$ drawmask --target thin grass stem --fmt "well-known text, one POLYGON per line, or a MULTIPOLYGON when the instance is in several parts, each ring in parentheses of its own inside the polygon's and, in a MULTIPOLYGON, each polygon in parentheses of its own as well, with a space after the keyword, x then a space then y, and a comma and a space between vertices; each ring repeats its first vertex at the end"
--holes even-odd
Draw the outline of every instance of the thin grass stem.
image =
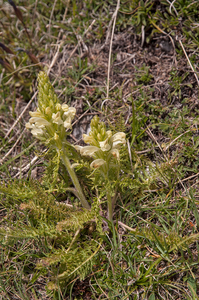
POLYGON ((109 221, 113 222, 112 221, 113 214, 113 210, 112 199, 110 193, 107 193, 107 197, 108 209, 108 217, 109 221))

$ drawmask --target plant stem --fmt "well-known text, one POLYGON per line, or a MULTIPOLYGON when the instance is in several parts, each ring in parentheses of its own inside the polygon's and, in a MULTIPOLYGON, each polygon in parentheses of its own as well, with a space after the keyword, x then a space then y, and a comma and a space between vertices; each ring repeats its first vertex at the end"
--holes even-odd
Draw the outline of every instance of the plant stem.
POLYGON ((112 221, 113 213, 113 208, 111 195, 108 193, 107 194, 108 209, 108 217, 109 221, 113 222, 112 221))
POLYGON ((117 191, 118 185, 117 183, 115 190, 115 193, 113 197, 112 198, 112 210, 114 211, 117 194, 117 191))
POLYGON ((77 191, 78 195, 78 197, 83 207, 87 209, 90 209, 90 206, 87 201, 84 195, 81 187, 79 183, 79 181, 75 173, 67 156, 64 150, 62 150, 63 155, 62 153, 61 157, 63 162, 67 170, 74 185, 77 191))

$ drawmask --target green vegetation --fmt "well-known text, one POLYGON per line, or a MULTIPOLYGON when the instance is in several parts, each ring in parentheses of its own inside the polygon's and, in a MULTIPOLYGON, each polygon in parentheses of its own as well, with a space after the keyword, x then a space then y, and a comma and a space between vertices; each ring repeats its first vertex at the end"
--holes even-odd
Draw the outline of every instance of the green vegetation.
POLYGON ((72 0, 36 1, 2 0, 0 10, 1 37, 0 44, 0 135, 1 139, 0 170, 1 185, 0 190, 0 299, 47 299, 51 300, 80 299, 166 299, 199 299, 199 276, 198 272, 199 254, 198 171, 199 167, 198 108, 199 75, 197 62, 199 57, 199 2, 189 0, 163 1, 106 1, 92 0, 78 1, 72 0), (33 133, 25 129, 25 124, 33 133))

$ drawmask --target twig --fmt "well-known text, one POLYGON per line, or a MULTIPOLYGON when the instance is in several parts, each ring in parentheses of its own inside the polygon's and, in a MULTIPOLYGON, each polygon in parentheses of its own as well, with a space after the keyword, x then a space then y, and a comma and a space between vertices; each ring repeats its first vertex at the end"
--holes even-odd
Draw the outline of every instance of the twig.
MULTIPOLYGON (((157 145, 161 151, 164 157, 169 164, 169 161, 162 148, 154 136, 148 126, 146 131, 151 138, 153 140, 154 140, 157 145)), ((182 181, 179 177, 178 175, 177 178, 179 181, 181 185, 184 189, 186 192, 186 189, 182 181)), ((174 171, 175 171, 173 168, 171 169, 174 171)))
POLYGON ((21 113, 20 115, 11 127, 7 134, 6 134, 5 138, 7 138, 13 129, 22 117, 25 112, 29 107, 32 102, 35 98, 38 92, 39 91, 36 91, 28 103, 24 109, 21 113))
POLYGON ((199 173, 192 175, 186 178, 182 179, 182 182, 184 182, 190 179, 192 179, 198 176, 199 176, 199 173))
POLYGON ((120 221, 118 221, 118 224, 125 229, 127 229, 127 230, 135 232, 137 230, 135 229, 134 229, 128 226, 120 221))
POLYGON ((173 7, 174 10, 176 14, 177 17, 178 15, 178 13, 175 8, 173 4, 174 4, 175 0, 171 3, 169 0, 165 0, 170 4, 169 11, 172 15, 171 8, 173 7))
MULTIPOLYGON (((60 49, 64 42, 63 40, 58 46, 57 52, 56 52, 49 68, 47 72, 48 76, 49 75, 51 70, 57 59, 59 52, 60 49)), ((65 21, 66 15, 68 10, 68 6, 70 2, 70 0, 68 0, 67 3, 67 5, 64 13, 63 20, 61 21, 65 21)), ((54 10, 55 6, 57 0, 54 3, 54 5, 51 13, 49 25, 49 35, 50 33, 50 29, 52 14, 54 10)), ((58 40, 60 40, 61 35, 63 31, 63 29, 60 29, 58 37, 58 40)), ((54 80, 53 85, 54 83, 57 80, 54 80)))
POLYGON ((187 130, 187 131, 181 134, 172 141, 171 142, 166 148, 165 151, 167 151, 173 143, 177 140, 182 136, 191 131, 192 130, 187 130))
POLYGON ((173 46, 174 54, 174 59, 176 65, 176 57, 175 44, 172 38, 169 34, 164 31, 152 21, 150 16, 148 15, 149 18, 151 23, 152 23, 152 25, 162 33, 169 37, 173 46))
POLYGON ((47 75, 49 75, 51 70, 55 63, 59 54, 60 47, 64 44, 64 41, 63 41, 57 46, 57 50, 55 54, 49 67, 47 73, 47 75))
POLYGON ((128 138, 127 140, 127 144, 129 156, 131 167, 133 173, 133 167, 132 160, 131 149, 130 144, 128 138))
MULTIPOLYGON (((21 176, 22 171, 23 173, 28 171, 29 170, 31 166, 33 166, 35 162, 36 162, 39 157, 40 156, 35 156, 31 161, 31 162, 24 167, 23 166, 23 170, 22 168, 14 177, 13 175, 13 178, 17 178, 20 174, 21 176)), ((46 148, 42 153, 46 153, 47 152, 46 148)))
POLYGON ((68 10, 70 2, 70 0, 67 0, 65 12, 64 13, 63 20, 65 20, 68 10))
POLYGON ((56 204, 60 206, 62 205, 68 207, 70 209, 72 209, 74 206, 70 204, 63 202, 61 202, 55 201, 56 204))
POLYGON ((155 142, 162 153, 167 161, 168 161, 167 157, 166 157, 162 148, 155 137, 154 136, 149 127, 148 126, 146 132, 150 137, 154 142, 155 142))
POLYGON ((114 13, 113 12, 112 20, 114 20, 113 23, 111 38, 110 44, 109 55, 108 66, 107 83, 107 100, 109 97, 109 93, 110 77, 110 69, 111 61, 112 47, 113 37, 115 28, 116 20, 118 12, 120 5, 120 0, 118 0, 117 3, 116 9, 114 13))
MULTIPOLYGON (((58 57, 59 53, 59 51, 61 47, 64 43, 64 39, 57 47, 58 47, 56 52, 51 63, 47 72, 47 75, 49 75, 51 70, 55 63, 58 57)), ((73 55, 77 49, 79 44, 79 40, 78 43, 71 53, 68 59, 65 64, 65 66, 66 66, 73 55)), ((93 22, 91 24, 83 34, 83 36, 89 31, 95 22, 95 20, 93 20, 93 22)), ((52 85, 55 83, 56 79, 55 79, 52 85)), ((60 32, 58 37, 59 39, 60 37, 60 32)))
POLYGON ((94 277, 100 290, 101 290, 103 294, 101 294, 98 298, 98 300, 101 300, 99 299, 103 297, 104 294, 107 300, 108 298, 109 300, 109 297, 101 287, 96 278, 94 274, 94 277))
POLYGON ((185 55, 190 66, 193 72, 197 82, 197 83, 199 87, 199 80, 195 71, 190 61, 188 56, 182 43, 180 39, 179 42, 185 55))
POLYGON ((102 243, 101 243, 92 255, 87 259, 83 262, 75 269, 68 275, 68 270, 63 272, 63 273, 58 275, 58 279, 63 279, 72 275, 73 274, 84 265, 90 260, 94 257, 99 250, 100 248, 102 243))
POLYGON ((17 140, 10 150, 8 151, 0 161, 0 163, 4 163, 2 162, 6 159, 7 155, 8 157, 9 155, 13 150, 21 139, 26 129, 25 127, 24 129, 20 135, 19 136, 17 140))
MULTIPOLYGON (((192 65, 186 52, 182 43, 180 39, 179 38, 179 42, 187 59, 188 62, 193 72, 195 77, 198 84, 199 86, 199 81, 196 73, 192 65)), ((169 0, 166 1, 170 3, 170 7, 169 10, 171 14, 171 7, 173 7, 176 14, 178 17, 178 14, 174 6, 173 5, 176 0, 173 0, 171 4, 169 0)), ((166 34, 164 31, 162 31, 158 26, 158 29, 166 34)), ((157 25, 156 25, 151 21, 154 26, 157 27, 157 25)), ((173 44, 173 42, 171 38, 169 34, 169 36, 173 44)))
POLYGON ((111 27, 114 20, 115 14, 114 16, 114 12, 112 16, 112 17, 108 25, 106 37, 105 43, 102 45, 99 51, 99 52, 103 50, 108 43, 110 37, 111 31, 111 27))
MULTIPOLYGON (((73 55, 77 49, 79 44, 79 41, 78 43, 73 50, 70 55, 68 59, 67 60, 65 65, 67 65, 73 55)), ((87 32, 91 29, 94 24, 96 20, 93 20, 92 22, 85 32, 84 32, 82 37, 84 37, 85 34, 87 34, 87 32)))
POLYGON ((143 47, 145 38, 145 29, 144 31, 145 27, 146 26, 142 25, 141 30, 142 39, 141 44, 141 49, 143 47))
POLYGON ((48 26, 48 33, 50 36, 51 28, 51 22, 55 8, 57 1, 58 0, 55 0, 53 4, 53 6, 51 12, 50 18, 48 26))

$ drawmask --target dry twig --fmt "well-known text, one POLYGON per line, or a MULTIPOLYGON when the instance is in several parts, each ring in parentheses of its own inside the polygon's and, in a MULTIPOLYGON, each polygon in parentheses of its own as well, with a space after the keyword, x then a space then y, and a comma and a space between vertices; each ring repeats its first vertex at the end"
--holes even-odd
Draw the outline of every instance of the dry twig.
POLYGON ((26 106, 17 119, 11 127, 10 129, 7 133, 5 137, 5 139, 9 136, 11 132, 18 122, 19 122, 23 115, 29 107, 30 105, 33 101, 37 95, 38 91, 36 91, 26 106))
POLYGON ((182 43, 180 39, 179 42, 185 55, 188 62, 193 72, 197 82, 197 83, 199 87, 199 80, 195 71, 190 61, 188 56, 182 43))
POLYGON ((112 45, 114 33, 115 28, 116 20, 120 5, 120 0, 118 0, 117 3, 116 9, 114 13, 113 12, 112 20, 114 20, 113 23, 111 38, 110 44, 109 55, 108 66, 107 83, 107 100, 109 97, 109 93, 110 77, 110 71, 111 59, 112 49, 112 45))

